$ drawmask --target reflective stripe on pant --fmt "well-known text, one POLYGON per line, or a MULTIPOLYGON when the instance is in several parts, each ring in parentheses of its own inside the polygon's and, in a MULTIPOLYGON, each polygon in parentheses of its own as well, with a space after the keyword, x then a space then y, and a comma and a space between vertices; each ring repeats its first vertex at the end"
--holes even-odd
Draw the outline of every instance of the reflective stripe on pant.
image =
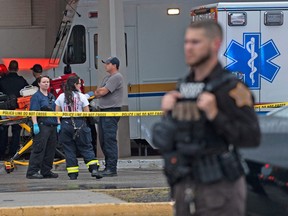
POLYGON ((40 131, 39 134, 38 134, 33 137, 33 141, 32 150, 29 161, 29 167, 28 165, 27 175, 32 175, 36 173, 40 170, 41 175, 46 175, 50 173, 50 172, 53 167, 53 163, 56 149, 57 141, 57 134, 56 127, 44 126, 46 125, 39 124, 40 131))
POLYGON ((100 117, 99 120, 98 128, 99 132, 99 139, 101 148, 105 157, 105 167, 112 170, 112 171, 116 171, 117 167, 118 155, 117 134, 118 124, 120 117, 100 117))
POLYGON ((82 120, 77 120, 77 118, 74 119, 75 123, 77 127, 81 127, 81 129, 77 132, 78 134, 79 135, 75 137, 75 141, 73 138, 75 131, 73 126, 71 122, 71 120, 67 119, 62 120, 61 123, 61 131, 59 137, 59 142, 62 143, 64 152, 65 154, 66 162, 66 166, 69 167, 73 167, 78 166, 77 153, 77 149, 84 159, 84 162, 87 163, 91 161, 96 159, 91 142, 91 133, 90 128, 86 126, 86 123, 82 120))
POLYGON ((68 173, 68 174, 73 173, 78 173, 79 171, 79 166, 74 166, 76 167, 68 167, 66 168, 68 173))
POLYGON ((173 187, 173 196, 175 200, 175 208, 176 216, 230 216, 245 216, 246 190, 246 185, 244 176, 239 178, 239 179, 233 182, 225 180, 222 180, 215 183, 207 184, 202 184, 196 183, 189 178, 184 179, 178 183, 173 187), (196 213, 191 215, 190 210, 190 205, 187 201, 187 196, 185 196, 188 188, 188 191, 192 189, 194 193, 195 199, 194 197, 195 203, 196 213))
POLYGON ((96 165, 100 166, 100 164, 98 160, 92 160, 87 163, 86 164, 86 165, 88 169, 90 165, 96 165))

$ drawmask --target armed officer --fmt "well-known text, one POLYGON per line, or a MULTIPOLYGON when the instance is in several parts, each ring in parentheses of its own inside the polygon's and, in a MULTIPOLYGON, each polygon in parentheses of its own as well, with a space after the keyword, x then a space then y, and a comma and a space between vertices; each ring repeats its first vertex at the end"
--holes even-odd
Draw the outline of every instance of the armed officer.
POLYGON ((154 126, 154 132, 153 141, 162 153, 165 163, 165 173, 170 184, 172 195, 175 201, 175 215, 180 216, 189 216, 193 215, 202 216, 220 215, 225 216, 245 216, 246 187, 244 175, 245 170, 238 151, 238 147, 249 147, 258 146, 260 142, 260 132, 257 117, 253 108, 253 97, 247 87, 222 67, 218 60, 218 54, 222 40, 222 30, 219 24, 213 21, 204 21, 191 23, 186 31, 184 45, 185 59, 191 70, 188 76, 179 83, 177 91, 171 91, 162 98, 162 109, 165 114, 163 121, 154 126))

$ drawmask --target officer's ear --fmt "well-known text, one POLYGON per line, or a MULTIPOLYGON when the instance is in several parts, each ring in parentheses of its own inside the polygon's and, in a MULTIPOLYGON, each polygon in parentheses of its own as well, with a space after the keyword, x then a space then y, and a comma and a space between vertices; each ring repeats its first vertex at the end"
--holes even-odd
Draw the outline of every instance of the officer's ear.
POLYGON ((218 37, 214 38, 213 38, 211 42, 211 47, 213 51, 213 53, 217 54, 219 51, 222 43, 222 39, 218 37))
POLYGON ((220 49, 222 43, 222 39, 218 37, 217 37, 213 39, 212 42, 212 47, 213 51, 217 52, 217 54, 220 49))

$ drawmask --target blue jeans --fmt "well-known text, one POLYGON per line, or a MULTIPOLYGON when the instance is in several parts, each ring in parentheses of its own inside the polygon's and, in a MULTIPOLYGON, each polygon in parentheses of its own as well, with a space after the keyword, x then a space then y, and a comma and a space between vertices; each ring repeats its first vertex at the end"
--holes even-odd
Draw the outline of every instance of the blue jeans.
MULTIPOLYGON (((105 168, 114 171, 118 170, 117 169, 118 153, 117 136, 118 124, 120 117, 101 117, 100 116, 98 125, 99 137, 100 145, 102 150, 105 157, 105 168)), ((102 111, 120 111, 120 108, 112 108, 110 109, 106 109, 102 111)))

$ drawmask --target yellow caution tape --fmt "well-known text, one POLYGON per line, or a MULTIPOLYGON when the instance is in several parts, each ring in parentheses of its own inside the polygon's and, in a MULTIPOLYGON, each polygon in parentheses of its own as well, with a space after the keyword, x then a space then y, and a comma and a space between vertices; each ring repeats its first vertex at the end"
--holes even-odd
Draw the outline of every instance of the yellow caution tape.
MULTIPOLYGON (((0 110, 0 116, 19 116, 28 117, 32 116, 51 117, 103 117, 120 117, 141 116, 158 116, 163 115, 163 111, 132 111, 110 112, 63 112, 41 111, 31 111, 9 110, 0 110)), ((278 108, 284 106, 288 106, 288 102, 282 102, 278 103, 274 103, 260 104, 254 106, 255 109, 264 108, 278 108)))
POLYGON ((254 105, 255 110, 256 109, 261 108, 278 108, 284 106, 288 106, 288 102, 280 102, 278 103, 272 103, 262 104, 254 105))
POLYGON ((0 116, 21 116, 26 117, 31 116, 52 117, 103 117, 119 117, 140 116, 158 116, 163 114, 163 112, 161 111, 132 111, 112 112, 61 112, 41 111, 27 111, 7 110, 0 110, 0 116))

